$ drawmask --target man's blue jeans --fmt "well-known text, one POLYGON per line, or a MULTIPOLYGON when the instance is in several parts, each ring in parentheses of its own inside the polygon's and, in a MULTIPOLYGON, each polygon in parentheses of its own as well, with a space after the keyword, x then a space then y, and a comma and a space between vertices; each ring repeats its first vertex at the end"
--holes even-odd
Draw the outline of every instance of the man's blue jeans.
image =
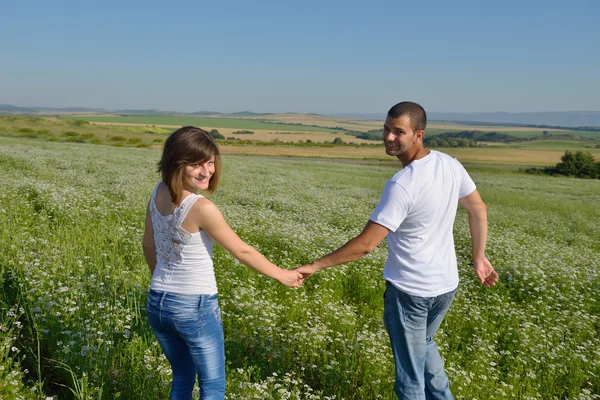
POLYGON ((433 338, 450 306, 454 295, 454 291, 434 297, 419 297, 410 295, 399 290, 389 282, 386 282, 386 291, 384 297, 384 323, 389 335, 395 363, 395 382, 394 389, 399 399, 411 400, 432 399, 447 400, 453 398, 449 388, 449 384, 437 346, 433 338))
POLYGON ((201 400, 223 400, 225 393, 225 358, 223 329, 217 295, 188 295, 176 294, 151 290, 148 295, 147 308, 149 322, 153 332, 172 367, 173 377, 170 395, 171 400, 188 400, 192 398, 192 393, 197 374, 201 400))

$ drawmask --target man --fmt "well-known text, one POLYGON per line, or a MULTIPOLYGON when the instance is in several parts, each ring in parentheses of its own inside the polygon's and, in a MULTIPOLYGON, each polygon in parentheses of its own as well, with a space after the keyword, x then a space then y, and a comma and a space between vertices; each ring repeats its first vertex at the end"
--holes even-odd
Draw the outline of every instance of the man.
POLYGON ((404 167, 386 183, 380 202, 362 232, 335 251, 310 264, 298 268, 305 278, 322 269, 356 260, 373 251, 385 237, 388 241, 388 256, 384 271, 386 286, 384 297, 384 323, 389 335, 395 363, 395 391, 399 399, 452 399, 447 376, 444 371, 443 364, 433 337, 440 325, 451 303, 458 284, 458 272, 453 237, 453 226, 458 203, 468 211, 475 273, 484 286, 494 286, 499 277, 484 254, 487 235, 487 209, 467 172, 457 160, 443 153, 423 148, 423 137, 427 119, 425 111, 420 105, 410 102, 402 102, 390 108, 384 125, 383 136, 387 154, 398 158, 404 167))

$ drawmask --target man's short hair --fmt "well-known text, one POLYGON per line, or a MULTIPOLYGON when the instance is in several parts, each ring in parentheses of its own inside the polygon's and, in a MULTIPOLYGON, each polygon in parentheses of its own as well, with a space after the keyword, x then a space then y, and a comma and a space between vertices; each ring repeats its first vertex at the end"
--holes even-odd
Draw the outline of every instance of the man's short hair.
POLYGON ((406 102, 401 102, 393 106, 388 112, 388 117, 396 119, 406 115, 409 118, 413 132, 420 130, 425 130, 427 123, 427 118, 426 113, 423 107, 418 104, 413 102, 405 101, 406 102))

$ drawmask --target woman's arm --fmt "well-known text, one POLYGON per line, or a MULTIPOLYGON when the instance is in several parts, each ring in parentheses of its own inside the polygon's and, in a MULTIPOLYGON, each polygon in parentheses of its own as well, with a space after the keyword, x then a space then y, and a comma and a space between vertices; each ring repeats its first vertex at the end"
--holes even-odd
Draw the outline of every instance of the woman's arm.
POLYGON ((237 234, 231 229, 214 203, 206 199, 198 199, 191 210, 194 214, 193 217, 202 231, 203 230, 214 240, 237 259, 244 264, 254 269, 265 276, 272 278, 289 287, 297 287, 301 284, 302 274, 295 271, 282 269, 273 264, 255 249, 241 240, 237 234))
POLYGON ((156 265, 156 251, 153 232, 153 227, 151 218, 149 208, 147 208, 146 216, 145 227, 142 246, 144 256, 149 268, 151 275, 153 275, 156 265))

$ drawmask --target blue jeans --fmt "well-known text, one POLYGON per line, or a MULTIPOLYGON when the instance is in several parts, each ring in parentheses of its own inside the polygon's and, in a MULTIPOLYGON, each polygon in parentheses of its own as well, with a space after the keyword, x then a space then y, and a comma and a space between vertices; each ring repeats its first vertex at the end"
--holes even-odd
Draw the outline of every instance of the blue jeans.
POLYGON ((384 323, 389 335, 395 363, 395 379, 394 390, 399 399, 411 400, 432 399, 446 400, 453 399, 441 357, 433 337, 440 325, 454 297, 454 291, 434 297, 419 297, 410 295, 399 290, 389 282, 386 282, 386 291, 384 297, 384 323))
POLYGON ((153 332, 171 365, 173 374, 170 400, 191 399, 194 385, 198 376, 201 400, 223 400, 225 393, 225 363, 224 338, 221 317, 217 295, 185 295, 151 290, 148 295, 147 308, 149 322, 153 332))

